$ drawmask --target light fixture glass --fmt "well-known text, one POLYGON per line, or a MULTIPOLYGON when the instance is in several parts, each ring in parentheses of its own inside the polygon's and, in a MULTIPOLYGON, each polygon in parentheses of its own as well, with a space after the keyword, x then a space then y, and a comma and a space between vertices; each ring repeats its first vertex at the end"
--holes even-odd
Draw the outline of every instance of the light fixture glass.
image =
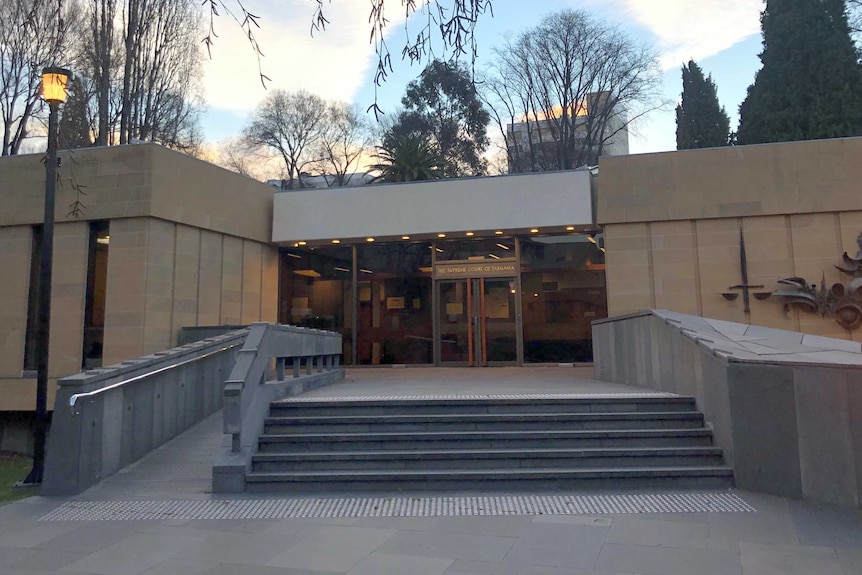
POLYGON ((573 226, 567 226, 566 229, 568 231, 574 231, 575 229, 575 227, 573 226))
POLYGON ((474 236, 474 232, 466 232, 466 236, 470 237, 474 236))
POLYGON ((46 102, 51 102, 62 103, 66 101, 68 94, 68 86, 72 76, 70 71, 63 68, 53 67, 43 68, 41 79, 41 95, 46 102))
POLYGON ((373 271, 366 269, 360 269, 359 271, 363 273, 369 274, 373 274, 373 271))
POLYGON ((297 243, 297 246, 303 246, 307 245, 307 242, 305 241, 301 241, 297 243))
POLYGON ((411 237, 406 235, 401 237, 402 240, 409 240, 410 238, 411 237))
POLYGON ((494 259, 500 259, 500 257, 492 253, 489 253, 489 257, 493 258, 494 259))
POLYGON ((601 247, 599 248, 602 253, 606 253, 604 252, 606 251, 604 247, 601 247))
POLYGON ((538 297, 539 295, 538 293, 534 293, 533 295, 534 297, 538 297))
POLYGON ((589 242, 595 244, 597 243, 595 237, 591 235, 590 234, 587 238, 589 242))
POLYGON ((341 267, 335 267, 334 269, 337 271, 346 272, 350 272, 350 269, 345 268, 341 267))
POLYGON ((505 250, 510 250, 510 247, 507 246, 503 244, 499 243, 496 244, 496 245, 501 248, 505 250))
POLYGON ((370 242, 374 242, 375 240, 375 238, 371 237, 365 239, 367 240, 365 241, 370 242))
POLYGON ((341 242, 340 240, 336 239, 332 240, 332 243, 335 244, 340 244, 341 242))
POLYGON ((495 230, 495 235, 503 235, 503 231, 498 231, 500 230, 496 231, 495 230))
POLYGON ((296 254, 290 253, 286 254, 290 257, 298 259, 300 259, 303 257, 301 256, 296 254))
POLYGON ((536 228, 532 228, 531 230, 530 228, 530 233, 538 233, 539 231, 540 230, 536 228))
POLYGON ((445 238, 446 236, 446 234, 444 233, 438 233, 438 238, 445 238))

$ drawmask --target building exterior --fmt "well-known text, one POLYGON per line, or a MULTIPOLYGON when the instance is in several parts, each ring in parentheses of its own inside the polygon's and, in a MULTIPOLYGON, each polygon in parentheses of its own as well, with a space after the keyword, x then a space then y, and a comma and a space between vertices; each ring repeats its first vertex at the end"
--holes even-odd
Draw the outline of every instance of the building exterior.
MULTIPOLYGON (((147 144, 61 152, 60 180, 57 191, 49 367, 50 380, 102 365, 106 365, 175 346, 180 327, 199 325, 242 324, 276 319, 278 250, 271 244, 272 190, 269 186, 156 145, 147 144), (83 214, 77 218, 68 214, 70 205, 77 197, 73 182, 85 192, 83 214)), ((41 154, 0 158, 0 298, 0 411, 29 411, 35 407, 35 286, 38 281, 38 259, 44 204, 45 171, 41 154)), ((53 404, 54 384, 49 385, 49 406, 53 404)))
POLYGON ((602 224, 607 252, 607 281, 609 314, 613 316, 643 309, 659 309, 857 341, 862 340, 862 330, 843 328, 829 308, 833 304, 850 303, 849 314, 861 303, 854 278, 835 267, 853 268, 858 264, 845 262, 844 251, 852 261, 861 247, 857 243, 862 227, 862 138, 839 139, 756 145, 602 158, 599 165, 598 223, 602 224), (791 299, 767 294, 792 286, 776 283, 784 278, 803 278, 817 303, 822 298, 825 305, 811 313, 796 306, 785 313, 784 304, 791 299), (747 280, 749 288, 750 312, 746 314, 744 303, 742 281, 740 229, 744 237, 747 280))
POLYGON ((344 335, 343 363, 350 365, 422 364, 431 365, 515 365, 540 362, 582 362, 591 360, 591 320, 606 316, 604 281, 604 255, 593 238, 599 230, 594 224, 592 176, 588 169, 546 173, 275 193, 273 239, 281 248, 279 317, 281 322, 335 330, 344 335))
POLYGON ((597 165, 599 156, 612 156, 627 155, 629 151, 627 120, 624 110, 615 109, 605 102, 604 93, 593 93, 588 95, 585 102, 568 113, 572 117, 563 118, 562 108, 556 108, 547 114, 525 114, 520 121, 507 125, 506 142, 508 151, 509 173, 534 172, 597 165))
MULTIPOLYGON (((343 362, 348 365, 516 365, 591 361, 591 321, 649 307, 854 340, 862 337, 825 314, 783 308, 788 299, 770 295, 784 278, 804 278, 826 300, 855 298, 862 281, 862 259, 855 259, 862 225, 862 138, 829 140, 601 158, 598 177, 586 170, 284 192, 153 144, 81 150, 63 154, 56 217, 50 372, 52 379, 175 346, 180 327, 242 324, 271 320, 338 331, 344 336, 343 362), (76 195, 69 178, 83 186, 85 211, 79 219, 66 214, 76 195), (748 282, 742 280, 740 228, 744 235, 748 282), (747 313, 740 284, 751 286, 747 313)), ((40 155, 0 158, 0 270, 0 411, 30 411, 35 404, 34 297, 45 178, 40 155)))

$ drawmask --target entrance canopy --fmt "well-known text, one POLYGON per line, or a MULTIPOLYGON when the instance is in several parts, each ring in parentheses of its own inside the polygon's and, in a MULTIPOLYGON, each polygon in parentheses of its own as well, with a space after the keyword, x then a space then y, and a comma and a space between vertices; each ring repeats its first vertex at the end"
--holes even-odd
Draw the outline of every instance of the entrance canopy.
POLYGON ((437 237, 441 234, 492 233, 501 229, 507 235, 526 233, 538 228, 543 233, 564 232, 574 226, 592 228, 594 221, 590 170, 580 170, 392 184, 277 192, 274 201, 273 241, 283 243, 295 242, 354 241, 397 239, 407 235, 414 239, 437 237))

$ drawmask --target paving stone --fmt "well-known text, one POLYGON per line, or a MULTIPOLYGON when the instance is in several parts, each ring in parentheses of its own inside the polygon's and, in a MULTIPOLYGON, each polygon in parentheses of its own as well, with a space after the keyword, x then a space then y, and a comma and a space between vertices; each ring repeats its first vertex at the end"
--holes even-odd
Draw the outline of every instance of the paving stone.
POLYGON ((370 517, 368 518, 358 518, 354 524, 358 526, 394 529, 405 531, 422 531, 432 528, 439 518, 431 517, 370 517))
POLYGON ((605 544, 595 564, 595 569, 600 570, 661 575, 722 575, 741 575, 741 568, 738 553, 708 549, 672 548, 631 545, 605 544))
POLYGON ((381 553, 403 555, 410 555, 459 559, 469 559, 479 561, 502 561, 513 545, 515 538, 486 535, 473 535, 461 533, 450 533, 435 531, 425 531, 423 532, 399 532, 377 550, 381 553))
POLYGON ((391 555, 380 553, 372 553, 363 559, 346 574, 349 575, 443 575, 453 562, 453 559, 397 555, 391 555))
POLYGON ((204 541, 185 550, 174 558, 178 559, 247 565, 266 565, 285 550, 286 542, 283 536, 258 533, 220 533, 210 532, 204 541))
POLYGON ((210 561, 198 561, 188 560, 168 559, 143 571, 140 575, 200 575, 211 571, 219 566, 218 563, 210 561))
POLYGON ((804 545, 819 546, 848 549, 862 549, 862 510, 855 510, 823 506, 801 501, 789 501, 794 524, 799 536, 799 542, 804 545))
POLYGON ((540 515, 532 518, 533 523, 563 524, 600 527, 610 527, 614 520, 612 517, 586 516, 575 515, 571 516, 561 515, 540 515))
POLYGON ((609 527, 599 526, 592 526, 532 523, 523 533, 505 559, 509 562, 526 566, 530 565, 587 569, 592 569, 601 549, 609 527))
POLYGON ((737 550, 738 541, 748 541, 781 544, 799 544, 792 517, 788 514, 752 513, 717 513, 710 515, 708 523, 709 529, 708 547, 715 549, 722 549, 737 550))
POLYGON ((317 571, 346 572, 358 564, 366 555, 377 550, 388 540, 396 534, 396 530, 349 526, 323 526, 297 544, 293 545, 285 551, 283 545, 281 553, 266 562, 270 566, 295 568, 317 571))
POLYGON ((445 575, 516 575, 523 566, 514 563, 496 562, 478 561, 458 559, 450 566, 445 575))
POLYGON ((148 533, 134 535, 65 566, 63 570, 110 575, 137 575, 159 563, 173 557, 182 551, 202 542, 204 537, 170 536, 148 533))
POLYGON ((709 527, 704 523, 692 523, 659 521, 643 518, 634 519, 624 518, 615 518, 605 540, 608 543, 670 547, 683 547, 704 548, 708 547, 709 527))
POLYGON ((0 567, 10 566, 25 560, 39 553, 36 550, 27 548, 0 546, 0 567))
POLYGON ((810 575, 814 573, 821 575, 844 575, 844 571, 833 549, 826 547, 816 547, 775 545, 743 541, 739 543, 740 557, 744 575, 810 575))
POLYGON ((430 530, 451 533, 498 536, 501 537, 518 537, 533 520, 532 516, 512 516, 508 517, 450 517, 438 518, 430 530))
POLYGON ((843 549, 839 548, 835 550, 839 562, 847 575, 862 575, 862 550, 852 549, 843 549))

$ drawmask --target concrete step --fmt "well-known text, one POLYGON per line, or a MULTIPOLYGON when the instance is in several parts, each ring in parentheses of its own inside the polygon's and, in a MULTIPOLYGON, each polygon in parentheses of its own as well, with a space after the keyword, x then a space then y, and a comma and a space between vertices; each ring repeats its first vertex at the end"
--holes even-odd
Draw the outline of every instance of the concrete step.
POLYGON ((660 467, 605 468, 511 469, 465 470, 388 470, 376 471, 352 470, 337 472, 312 472, 272 473, 250 472, 246 478, 247 490, 255 492, 274 491, 300 492, 411 491, 442 490, 486 490, 545 489, 550 490, 580 488, 584 489, 685 488, 710 489, 732 487, 733 471, 727 466, 705 466, 680 468, 660 467))
POLYGON ((703 415, 698 412, 673 412, 556 413, 510 413, 420 414, 352 415, 314 416, 288 416, 270 417, 265 420, 265 434, 316 433, 414 432, 426 430, 445 431, 581 430, 699 428, 703 426, 703 415))
POLYGON ((395 451, 445 449, 511 449, 615 447, 683 447, 712 445, 712 433, 708 428, 691 429, 611 430, 517 431, 461 431, 382 433, 262 434, 259 440, 259 453, 288 452, 395 451))
POLYGON ((450 399, 430 398, 396 399, 389 400, 363 399, 337 401, 327 400, 303 401, 289 400, 274 402, 271 406, 271 416, 276 417, 282 416, 375 415, 400 414, 408 413, 414 415, 457 413, 539 413, 643 412, 696 411, 695 399, 687 396, 633 397, 575 397, 553 398, 539 396, 534 398, 496 398, 476 399, 454 398, 450 399))
POLYGON ((252 471, 264 473, 303 471, 425 469, 429 470, 462 469, 611 468, 636 467, 700 467, 722 465, 722 451, 714 447, 666 447, 652 448, 514 449, 456 450, 348 452, 264 453, 253 456, 252 471))

